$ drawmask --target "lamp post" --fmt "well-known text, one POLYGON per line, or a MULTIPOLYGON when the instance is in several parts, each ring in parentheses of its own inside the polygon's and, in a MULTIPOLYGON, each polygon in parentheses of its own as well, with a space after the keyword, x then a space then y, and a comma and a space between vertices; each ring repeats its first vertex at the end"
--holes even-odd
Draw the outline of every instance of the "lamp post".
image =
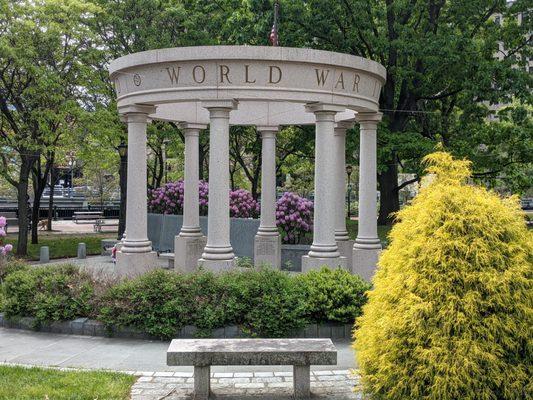
POLYGON ((347 213, 349 221, 351 218, 351 191, 352 187, 351 182, 351 175, 353 171, 353 167, 350 165, 346 165, 347 180, 348 184, 347 186, 348 202, 348 208, 347 213))
POLYGON ((123 140, 117 147, 120 159, 119 174, 120 197, 119 214, 119 220, 118 235, 117 240, 121 240, 125 231, 126 202, 127 188, 127 152, 128 148, 123 140))
POLYGON ((69 197, 73 198, 73 190, 74 186, 73 182, 74 176, 74 170, 76 163, 73 153, 69 153, 68 158, 69 158, 68 163, 68 164, 70 168, 70 184, 69 197))

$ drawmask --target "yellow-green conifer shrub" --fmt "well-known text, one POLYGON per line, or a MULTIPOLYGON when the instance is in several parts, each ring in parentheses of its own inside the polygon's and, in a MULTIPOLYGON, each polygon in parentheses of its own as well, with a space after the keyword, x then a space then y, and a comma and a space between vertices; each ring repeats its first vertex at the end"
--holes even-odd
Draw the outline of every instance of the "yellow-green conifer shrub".
POLYGON ((435 178, 421 191, 412 204, 398 213, 398 222, 391 231, 389 247, 382 253, 367 304, 363 309, 363 316, 358 319, 354 346, 356 350, 364 389, 371 399, 425 399, 454 400, 525 399, 532 395, 533 303, 532 271, 533 267, 533 240, 524 223, 524 219, 516 198, 502 199, 483 188, 466 184, 470 173, 470 162, 455 160, 448 153, 439 151, 426 157, 427 169, 435 178))

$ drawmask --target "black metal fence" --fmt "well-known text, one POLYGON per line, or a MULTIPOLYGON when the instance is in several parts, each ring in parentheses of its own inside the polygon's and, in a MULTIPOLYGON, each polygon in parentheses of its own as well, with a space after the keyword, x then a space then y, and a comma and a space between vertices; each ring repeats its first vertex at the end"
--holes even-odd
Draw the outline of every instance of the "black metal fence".
MULTIPOLYGON (((86 207, 60 207, 54 206, 53 211, 53 217, 56 221, 57 219, 66 220, 71 220, 75 212, 94 211, 103 211, 104 218, 110 218, 110 219, 119 217, 119 206, 102 206, 90 205, 86 207)), ((0 215, 7 212, 11 213, 15 212, 18 218, 18 207, 0 207, 0 215)), ((39 219, 48 219, 48 207, 41 207, 39 210, 39 219)))

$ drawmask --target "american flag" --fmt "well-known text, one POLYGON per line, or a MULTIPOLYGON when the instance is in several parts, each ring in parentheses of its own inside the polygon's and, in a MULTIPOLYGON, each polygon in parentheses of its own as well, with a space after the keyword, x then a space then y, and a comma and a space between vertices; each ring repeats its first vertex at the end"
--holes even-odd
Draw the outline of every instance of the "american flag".
POLYGON ((269 41, 272 46, 279 46, 278 25, 279 2, 279 1, 276 0, 274 7, 274 21, 269 37, 269 41))
POLYGON ((273 25, 269 37, 270 44, 273 46, 279 46, 279 41, 277 29, 276 25, 273 25))

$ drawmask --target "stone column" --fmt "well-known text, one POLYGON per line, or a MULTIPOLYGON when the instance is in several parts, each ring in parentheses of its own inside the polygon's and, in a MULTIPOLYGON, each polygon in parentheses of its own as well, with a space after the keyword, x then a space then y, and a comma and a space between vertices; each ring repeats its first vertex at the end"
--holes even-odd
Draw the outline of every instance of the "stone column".
POLYGON ((183 123, 178 126, 183 132, 185 139, 184 164, 184 193, 183 224, 180 233, 175 238, 175 244, 174 269, 177 271, 192 272, 196 269, 207 241, 200 228, 199 219, 199 135, 201 130, 206 130, 208 125, 187 123, 183 123))
POLYGON ((124 107, 119 110, 128 126, 128 154, 127 177, 126 220, 126 234, 120 249, 117 253, 116 272, 118 276, 132 276, 141 274, 157 267, 157 254, 152 251, 152 247, 147 235, 147 165, 146 130, 149 114, 155 113, 155 106, 133 105, 124 107))
POLYGON ((260 133, 262 137, 262 158, 261 181, 261 208, 260 225, 257 233, 255 237, 254 248, 254 265, 259 266, 265 264, 278 269, 281 267, 281 239, 276 224, 276 135, 278 131, 278 127, 266 127, 258 126, 257 129, 260 133))
POLYGON ((322 104, 306 105, 306 111, 315 113, 316 121, 315 162, 314 215, 313 242, 309 254, 302 257, 302 273, 325 265, 332 268, 340 266, 346 267, 346 258, 340 256, 335 239, 335 209, 337 193, 336 174, 336 151, 334 131, 336 112, 345 111, 344 107, 322 104))
POLYGON ((353 248, 353 272, 370 281, 375 271, 378 258, 382 248, 380 240, 377 234, 377 155, 376 151, 377 133, 377 127, 382 117, 382 113, 360 113, 356 115, 356 120, 360 125, 359 203, 358 232, 356 240, 353 248))
POLYGON ((350 271, 352 270, 352 257, 354 241, 350 240, 346 226, 346 154, 346 131, 354 126, 353 122, 340 122, 336 124, 334 131, 335 140, 336 168, 336 189, 335 220, 335 239, 341 256, 346 258, 347 262, 346 268, 350 271))
POLYGON ((215 100, 203 102, 203 107, 208 109, 210 116, 210 141, 209 164, 209 198, 207 243, 198 264, 208 269, 216 271, 233 268, 235 262, 235 258, 230 241, 229 193, 230 189, 229 176, 229 118, 231 110, 237 109, 237 102, 233 100, 215 100))

